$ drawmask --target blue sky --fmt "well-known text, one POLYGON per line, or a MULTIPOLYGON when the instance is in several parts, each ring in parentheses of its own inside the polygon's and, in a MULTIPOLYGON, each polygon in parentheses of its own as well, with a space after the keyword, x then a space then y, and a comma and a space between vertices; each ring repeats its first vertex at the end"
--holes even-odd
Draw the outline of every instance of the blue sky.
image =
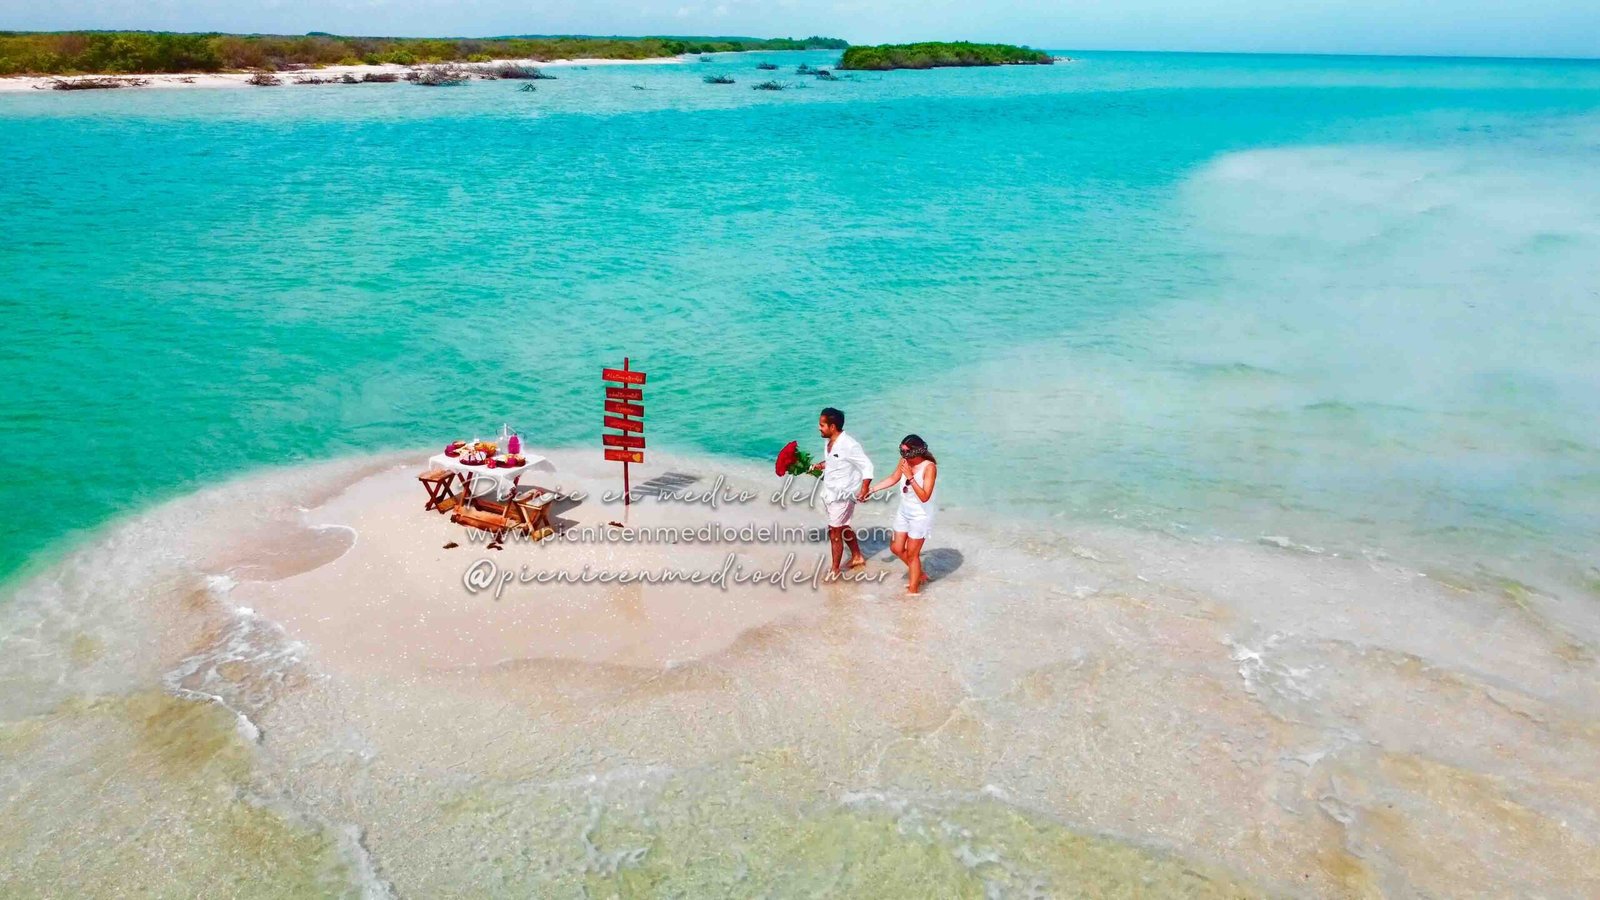
POLYGON ((1104 49, 1600 57, 1600 0, 1151 0, 986 0, 565 0, 70 0, 0 0, 0 29, 133 28, 170 30, 299 33, 315 30, 349 34, 477 36, 512 33, 830 35, 860 43, 925 39, 997 40, 1054 49, 1104 49))

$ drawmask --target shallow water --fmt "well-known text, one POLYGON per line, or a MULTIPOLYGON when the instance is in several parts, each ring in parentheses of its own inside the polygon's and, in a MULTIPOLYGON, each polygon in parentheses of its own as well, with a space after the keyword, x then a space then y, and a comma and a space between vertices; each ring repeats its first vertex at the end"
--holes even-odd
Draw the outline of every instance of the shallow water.
MULTIPOLYGON (((8 644, 0 673, 0 849, 18 863, 0 877, 8 895, 50 895, 60 884, 103 885, 113 878, 160 893, 226 885, 240 895, 481 896, 1039 896, 1462 895, 1527 890, 1547 896, 1586 896, 1600 880, 1600 735, 1592 702, 1597 680, 1593 638, 1547 615, 1548 599, 1440 581, 1394 563, 1317 554, 1297 547, 1082 526, 1060 532, 994 526, 959 510, 946 513, 926 603, 905 603, 890 589, 832 588, 720 649, 664 667, 614 664, 557 652, 483 666, 354 668, 336 635, 307 643, 243 601, 258 585, 234 580, 241 543, 280 564, 244 577, 288 579, 350 543, 326 528, 324 546, 305 537, 326 497, 363 474, 405 482, 416 460, 377 459, 265 474, 169 504, 113 529, 25 587, 0 613, 8 644), (93 805, 74 804, 85 784, 101 790, 93 805)), ((758 469, 678 457, 673 470, 761 486, 758 469)), ((564 616, 565 594, 531 589, 494 602, 564 616)), ((309 607, 343 602, 371 578, 347 568, 348 593, 299 597, 309 607)), ((541 549, 511 544, 500 559, 540 565, 541 549)), ((364 629, 401 622, 379 602, 364 629)), ((680 622, 642 622, 668 635, 680 622)), ((454 624, 456 642, 482 639, 454 624)))
MULTIPOLYGON (((593 439, 593 367, 629 353, 653 374, 652 445, 765 458, 828 402, 855 413, 853 429, 880 455, 914 429, 961 472, 946 482, 951 500, 1224 531, 1374 547, 1415 536, 1432 551, 1563 553, 1566 586, 1577 583, 1600 536, 1596 283, 1600 218, 1592 172, 1600 130, 1600 64, 1093 53, 1063 66, 875 74, 833 84, 778 73, 797 90, 753 92, 754 59, 735 55, 675 66, 562 69, 533 95, 489 81, 443 92, 402 85, 57 96, 47 91, 0 96, 1 323, 10 337, 0 414, 13 445, 109 460, 84 484, 86 515, 5 522, 0 573, 81 526, 242 469, 436 441, 440 432, 510 419, 553 443, 593 439), (707 70, 732 71, 739 85, 702 84, 707 70), (1015 402, 992 403, 995 387, 1021 387, 1015 402)), ((32 488, 12 480, 0 500, 14 508, 32 488)), ((827 64, 821 53, 773 57, 827 64)))
MULTIPOLYGON (((0 824, 0 894, 40 895, 118 877, 156 893, 548 894, 1211 895, 1594 895, 1600 832, 1596 658, 1600 629, 1600 188, 1600 66, 1592 63, 1095 54, 1056 67, 894 73, 765 94, 751 56, 674 66, 562 69, 530 96, 507 84, 0 96, 0 321, 8 335, 0 418, 20 454, 89 456, 65 515, 8 516, 0 530, 0 824), (650 439, 690 471, 748 476, 830 402, 880 460, 907 430, 927 436, 942 461, 941 578, 924 606, 853 597, 752 633, 713 657, 666 670, 539 659, 522 668, 393 679, 334 675, 297 636, 231 602, 236 581, 276 580, 339 557, 359 535, 307 529, 299 516, 406 449, 510 419, 552 445, 593 441, 596 367, 628 353, 650 373, 650 439), (74 810, 90 780, 117 799, 74 810), (708 70, 733 71, 737 86, 702 84, 708 70)), ((14 479, 0 486, 7 509, 37 509, 52 486, 14 479)))

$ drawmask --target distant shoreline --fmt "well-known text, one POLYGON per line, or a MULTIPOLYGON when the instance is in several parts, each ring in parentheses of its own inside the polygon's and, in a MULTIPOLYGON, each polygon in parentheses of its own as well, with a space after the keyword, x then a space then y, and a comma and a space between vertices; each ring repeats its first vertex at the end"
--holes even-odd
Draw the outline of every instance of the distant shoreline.
MULTIPOLYGON (((52 85, 57 80, 74 81, 84 79, 118 78, 145 83, 111 90, 126 90, 254 87, 248 81, 257 73, 255 72, 189 73, 178 72, 143 74, 50 76, 29 75, 0 76, 0 93, 37 90, 54 92, 52 85)), ((392 64, 333 65, 272 73, 282 81, 278 87, 318 87, 327 84, 297 83, 299 76, 314 76, 320 79, 337 78, 347 75, 358 78, 371 74, 391 74, 403 77, 409 71, 419 66, 392 64)), ((499 59, 465 65, 461 67, 474 69, 506 64, 543 68, 569 67, 680 64, 686 60, 680 56, 637 59, 612 59, 586 58, 551 60, 523 59, 499 59)))
POLYGON ((844 49, 850 45, 844 39, 815 36, 804 38, 752 38, 598 37, 569 36, 481 38, 409 38, 342 36, 317 32, 295 35, 126 31, 0 32, 0 76, 115 75, 137 76, 150 73, 217 73, 298 71, 306 67, 370 65, 483 64, 495 60, 614 60, 643 61, 721 52, 844 49))

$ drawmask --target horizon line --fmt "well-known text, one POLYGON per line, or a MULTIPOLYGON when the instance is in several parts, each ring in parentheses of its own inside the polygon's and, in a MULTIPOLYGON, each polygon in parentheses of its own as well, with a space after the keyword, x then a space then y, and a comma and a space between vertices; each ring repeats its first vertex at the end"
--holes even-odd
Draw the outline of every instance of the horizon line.
MULTIPOLYGON (((360 34, 315 30, 295 33, 264 31, 181 30, 148 28, 95 28, 15 29, 0 27, 0 35, 40 35, 74 33, 135 33, 203 35, 229 35, 247 37, 306 37, 361 38, 384 40, 443 40, 592 39, 633 40, 661 39, 725 41, 805 40, 809 38, 845 40, 852 46, 870 46, 881 44, 940 43, 944 42, 1009 43, 992 39, 970 41, 962 38, 897 40, 862 43, 818 33, 802 37, 652 33, 624 34, 568 33, 534 33, 479 35, 438 35, 360 34)), ((1100 53, 1135 53, 1236 56, 1517 61, 1578 62, 1600 62, 1600 55, 1582 56, 1477 53, 1377 52, 1313 50, 1219 50, 1113 47, 1053 47, 1018 42, 1014 45, 1045 51, 1100 53)), ((805 52, 756 50, 735 52, 805 52)))

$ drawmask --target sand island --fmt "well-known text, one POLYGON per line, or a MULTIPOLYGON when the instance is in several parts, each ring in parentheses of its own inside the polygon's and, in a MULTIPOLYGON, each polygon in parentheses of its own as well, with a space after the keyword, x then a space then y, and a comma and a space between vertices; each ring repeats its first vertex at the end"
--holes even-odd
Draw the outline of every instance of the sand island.
MULTIPOLYGON (((1600 228, 1593 166, 1600 74, 1592 62, 1086 53, 1087 66, 985 65, 939 74, 832 73, 840 49, 670 55, 643 38, 603 64, 554 59, 613 51, 592 46, 431 49, 405 42, 259 70, 174 72, 183 42, 129 42, 175 53, 114 77, 175 89, 59 92, 0 77, 0 171, 17 176, 0 192, 1 417, 13 450, 0 546, 0 897, 721 898, 1600 897, 1600 370, 1600 228), (937 523, 922 555, 931 583, 913 598, 892 547, 909 485, 853 511, 865 559, 849 580, 820 579, 834 513, 807 498, 823 406, 840 406, 875 475, 912 464, 911 431, 937 456, 937 523), (558 78, 460 82, 460 70, 505 66, 558 78), (515 482, 516 497, 466 495, 460 478, 515 482)), ((324 3, 303 27, 366 27, 376 7, 324 3)), ((826 23, 848 9, 795 6, 826 23)), ((80 58, 73 71, 127 71, 80 58)))

